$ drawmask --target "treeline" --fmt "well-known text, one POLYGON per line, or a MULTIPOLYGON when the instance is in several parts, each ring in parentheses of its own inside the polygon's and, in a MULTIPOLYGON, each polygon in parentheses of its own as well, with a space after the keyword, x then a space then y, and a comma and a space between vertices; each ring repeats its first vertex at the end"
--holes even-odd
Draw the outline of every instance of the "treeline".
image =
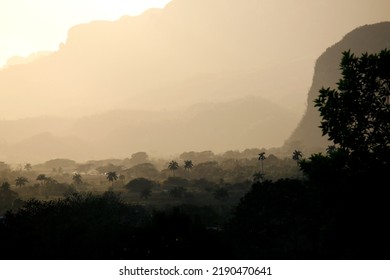
MULTIPOLYGON (((250 156, 250 158, 228 158, 224 156, 216 160, 210 160, 219 158, 210 151, 184 153, 177 159, 169 161, 165 160, 153 160, 144 152, 135 153, 129 160, 118 160, 92 161, 86 164, 78 164, 74 161, 63 159, 52 160, 40 165, 27 164, 23 167, 12 169, 4 163, 0 172, 0 182, 7 183, 8 187, 15 195, 5 197, 0 203, 0 214, 9 209, 15 199, 27 200, 33 198, 44 200, 61 198, 65 193, 80 192, 91 192, 97 194, 110 190, 121 193, 126 202, 134 202, 140 199, 159 198, 160 200, 169 200, 168 198, 191 198, 198 197, 200 201, 205 197, 204 193, 209 193, 208 197, 229 197, 231 203, 236 203, 243 194, 247 192, 252 183, 261 180, 277 180, 281 178, 292 178, 303 177, 292 154, 289 158, 280 158, 259 149, 249 149, 242 152, 242 156, 250 156), (248 150, 252 153, 259 152, 259 154, 249 154, 248 150), (168 193, 168 197, 162 196, 168 193), (138 197, 134 196, 136 192, 138 197)), ((188 203, 196 203, 192 200, 188 203)))
MULTIPOLYGON (((48 161, 42 164, 32 165, 28 163, 14 168, 12 168, 4 162, 0 162, 0 179, 13 184, 17 177, 23 176, 28 178, 30 184, 35 182, 38 175, 43 174, 60 182, 72 183, 72 174, 77 173, 87 178, 94 178, 92 176, 103 175, 109 172, 116 172, 118 176, 123 175, 126 181, 140 177, 162 181, 173 175, 179 177, 195 179, 205 179, 216 182, 221 179, 233 183, 240 182, 247 179, 251 179, 254 172, 259 171, 260 165, 258 158, 259 153, 266 153, 267 160, 264 163, 264 168, 263 172, 266 173, 268 178, 273 180, 285 177, 295 176, 296 170, 294 162, 291 158, 292 152, 283 156, 276 156, 271 150, 261 149, 247 149, 241 152, 239 151, 230 151, 217 155, 210 151, 196 152, 185 152, 176 158, 168 159, 150 158, 148 154, 144 152, 140 152, 134 153, 130 158, 122 159, 96 160, 81 164, 69 159, 57 159, 48 161), (178 168, 173 174, 169 167, 169 162, 173 160, 178 163, 178 168), (191 171, 185 168, 185 161, 192 161, 191 171)), ((95 184, 100 182, 90 181, 95 184)))

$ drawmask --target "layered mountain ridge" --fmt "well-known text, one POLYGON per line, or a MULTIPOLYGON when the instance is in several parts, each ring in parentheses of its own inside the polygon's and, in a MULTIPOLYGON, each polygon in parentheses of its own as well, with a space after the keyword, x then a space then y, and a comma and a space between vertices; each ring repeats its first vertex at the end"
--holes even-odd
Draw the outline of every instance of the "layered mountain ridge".
POLYGON ((195 151, 212 150, 216 152, 243 149, 250 147, 269 147, 280 146, 282 141, 292 132, 286 129, 274 130, 278 127, 292 127, 297 123, 299 116, 273 103, 259 97, 250 96, 236 100, 220 103, 201 103, 180 111, 170 112, 123 110, 117 110, 75 119, 63 118, 41 118, 7 121, 0 121, 3 142, 0 146, 0 160, 16 163, 25 162, 41 162, 55 158, 67 158, 79 161, 108 158, 125 158, 138 151, 146 151, 152 156, 161 156, 176 155, 185 151, 195 151), (275 136, 280 141, 275 142, 275 136))

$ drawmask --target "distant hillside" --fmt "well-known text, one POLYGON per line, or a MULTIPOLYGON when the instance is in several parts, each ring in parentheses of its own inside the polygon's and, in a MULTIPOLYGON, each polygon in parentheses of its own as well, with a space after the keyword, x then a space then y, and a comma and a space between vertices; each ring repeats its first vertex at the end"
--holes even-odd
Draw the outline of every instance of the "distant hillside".
POLYGON ((118 110, 76 119, 56 118, 40 118, 12 121, 0 121, 1 138, 3 142, 0 146, 0 160, 15 163, 32 162, 36 163, 58 158, 68 158, 80 162, 95 159, 130 157, 134 152, 145 151, 152 155, 158 155, 167 156, 193 150, 197 151, 208 150, 219 152, 230 150, 244 149, 250 147, 276 147, 281 145, 283 141, 292 132, 291 128, 299 121, 299 116, 284 108, 260 97, 250 96, 228 102, 201 103, 179 111, 161 112, 126 110, 118 110))
POLYGON ((390 49, 390 22, 377 23, 379 24, 367 25, 356 29, 349 33, 339 42, 326 50, 317 60, 312 84, 308 96, 308 104, 306 112, 298 126, 286 142, 284 146, 285 149, 297 147, 304 147, 310 150, 322 150, 329 144, 326 136, 322 138, 322 132, 318 126, 320 125, 320 118, 318 109, 314 107, 313 101, 317 98, 321 87, 326 87, 337 88, 336 84, 341 77, 339 66, 343 51, 350 50, 357 55, 367 52, 370 53, 376 53, 385 48, 390 49))

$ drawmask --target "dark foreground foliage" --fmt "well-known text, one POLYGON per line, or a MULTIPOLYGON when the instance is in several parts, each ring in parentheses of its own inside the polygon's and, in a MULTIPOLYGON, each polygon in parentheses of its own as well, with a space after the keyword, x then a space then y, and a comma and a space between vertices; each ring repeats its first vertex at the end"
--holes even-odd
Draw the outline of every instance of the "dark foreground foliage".
POLYGON ((103 195, 81 194, 71 194, 64 199, 46 202, 31 200, 16 212, 7 212, 0 225, 0 237, 2 241, 1 259, 390 259, 390 231, 388 225, 390 210, 388 201, 390 191, 385 180, 387 174, 384 169, 370 169, 360 174, 352 173, 347 168, 334 170, 337 164, 330 164, 334 159, 328 156, 314 155, 309 160, 301 162, 302 168, 311 170, 315 176, 308 176, 307 180, 288 179, 255 183, 233 211, 230 219, 222 224, 223 216, 228 210, 221 211, 217 206, 209 206, 181 205, 157 210, 138 205, 132 205, 122 202, 119 196, 111 192, 107 192, 103 195), (325 176, 318 176, 317 172, 321 172, 325 176), (329 178, 324 174, 332 174, 329 178))
POLYGON ((207 215, 213 214, 212 210, 185 206, 177 207, 164 211, 152 211, 138 205, 129 205, 122 202, 118 196, 110 191, 101 196, 88 194, 70 194, 67 198, 55 201, 44 202, 30 199, 18 212, 8 212, 3 219, 0 228, 0 237, 3 242, 0 254, 1 259, 180 259, 215 258, 223 258, 225 247, 218 231, 207 229, 203 224, 207 215))
POLYGON ((324 177, 323 182, 288 180, 281 180, 274 183, 270 182, 258 183, 252 186, 252 190, 242 200, 236 209, 234 217, 228 225, 227 230, 236 247, 235 257, 241 259, 390 259, 390 233, 388 222, 390 215, 390 205, 388 201, 390 194, 385 178, 389 170, 384 174, 380 174, 376 171, 366 172, 360 176, 355 174, 351 176, 343 174, 338 177, 324 177))

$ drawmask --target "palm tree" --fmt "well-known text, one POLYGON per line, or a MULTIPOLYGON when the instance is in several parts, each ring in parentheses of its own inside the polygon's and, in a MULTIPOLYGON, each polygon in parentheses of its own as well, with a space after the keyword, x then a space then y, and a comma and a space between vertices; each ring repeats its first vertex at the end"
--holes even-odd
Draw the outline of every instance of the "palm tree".
POLYGON ((111 182, 112 184, 112 188, 113 186, 114 181, 118 179, 118 176, 116 172, 114 171, 109 171, 111 172, 107 172, 106 175, 107 180, 111 182))
POLYGON ((260 152, 262 153, 258 154, 259 156, 258 160, 262 161, 261 162, 262 169, 262 173, 264 173, 263 165, 263 161, 266 159, 265 154, 265 152, 260 152))
POLYGON ((21 187, 25 185, 25 184, 29 182, 27 178, 22 176, 21 177, 17 177, 15 180, 15 182, 16 186, 20 186, 21 187))
POLYGON ((294 160, 298 163, 297 164, 298 166, 299 162, 301 159, 303 155, 301 151, 297 150, 294 150, 292 158, 294 160))
POLYGON ((190 170, 194 167, 193 166, 192 160, 185 160, 184 163, 185 164, 184 167, 187 172, 187 178, 189 178, 189 174, 190 170))
POLYGON ((173 161, 169 162, 168 167, 168 169, 172 171, 173 172, 173 176, 175 176, 175 169, 176 171, 179 167, 179 165, 176 161, 172 160, 173 161))
MULTIPOLYGON (((301 151, 297 150, 294 150, 292 157, 292 159, 296 161, 297 165, 298 167, 299 165, 299 163, 302 158, 303 155, 301 151)), ((298 173, 297 176, 299 176, 299 167, 297 173, 298 173)), ((302 174, 302 179, 303 177, 303 172, 302 174)))

